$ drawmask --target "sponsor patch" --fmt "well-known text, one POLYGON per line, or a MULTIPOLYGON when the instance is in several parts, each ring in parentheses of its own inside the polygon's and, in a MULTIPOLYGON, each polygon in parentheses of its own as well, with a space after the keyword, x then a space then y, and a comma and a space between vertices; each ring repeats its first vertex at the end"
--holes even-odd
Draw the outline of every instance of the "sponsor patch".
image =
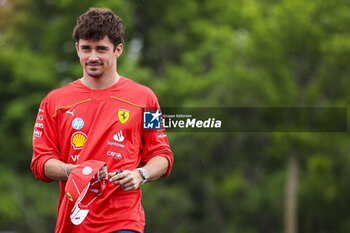
POLYGON ((109 141, 107 141, 107 145, 110 145, 119 147, 124 148, 125 146, 126 145, 122 144, 115 142, 111 141, 113 142, 109 141))
POLYGON ((41 138, 42 134, 42 131, 36 130, 34 130, 34 132, 33 136, 39 138, 41 138))
POLYGON ((73 201, 73 199, 70 193, 68 191, 66 194, 70 201, 73 201))
POLYGON ((88 166, 86 167, 84 167, 82 171, 82 172, 84 175, 88 175, 92 172, 92 168, 88 166))
POLYGON ((83 128, 84 124, 84 123, 83 119, 79 118, 75 118, 72 122, 72 127, 77 130, 79 130, 83 128))
POLYGON ((73 155, 75 156, 71 155, 72 160, 75 162, 78 160, 80 155, 79 154, 77 155, 73 155))
POLYGON ((127 110, 120 109, 119 111, 118 109, 118 118, 121 123, 124 124, 128 121, 130 114, 131 113, 127 110))
POLYGON ((113 136, 113 139, 118 142, 123 142, 124 141, 124 137, 121 129, 118 133, 113 136))
POLYGON ((66 113, 67 114, 72 114, 70 115, 74 116, 74 113, 75 109, 72 111, 67 110, 66 113))
POLYGON ((85 135, 83 132, 77 132, 73 134, 71 138, 71 143, 74 149, 82 149, 87 139, 86 133, 85 135))
POLYGON ((107 155, 111 156, 117 159, 122 159, 122 157, 121 153, 119 153, 111 151, 107 151, 107 155))
POLYGON ((35 127, 38 128, 39 128, 43 129, 44 127, 43 123, 35 123, 35 127))
POLYGON ((36 120, 43 121, 44 117, 43 115, 38 115, 37 118, 38 119, 36 120))

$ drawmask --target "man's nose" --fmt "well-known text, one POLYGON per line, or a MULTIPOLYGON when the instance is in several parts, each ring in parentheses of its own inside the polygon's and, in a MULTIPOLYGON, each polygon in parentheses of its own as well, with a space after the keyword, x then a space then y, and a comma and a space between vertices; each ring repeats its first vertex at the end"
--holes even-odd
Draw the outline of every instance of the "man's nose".
POLYGON ((90 54, 89 59, 89 61, 94 61, 98 60, 98 57, 96 52, 94 51, 93 50, 90 54))

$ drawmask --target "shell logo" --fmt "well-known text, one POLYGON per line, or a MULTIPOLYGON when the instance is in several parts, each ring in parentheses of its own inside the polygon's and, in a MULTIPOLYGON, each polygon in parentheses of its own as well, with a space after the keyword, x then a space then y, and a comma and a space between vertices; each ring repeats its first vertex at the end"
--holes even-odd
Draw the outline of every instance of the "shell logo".
POLYGON ((85 143, 87 138, 86 134, 85 134, 81 132, 77 132, 73 134, 71 138, 71 143, 74 149, 82 149, 85 143))

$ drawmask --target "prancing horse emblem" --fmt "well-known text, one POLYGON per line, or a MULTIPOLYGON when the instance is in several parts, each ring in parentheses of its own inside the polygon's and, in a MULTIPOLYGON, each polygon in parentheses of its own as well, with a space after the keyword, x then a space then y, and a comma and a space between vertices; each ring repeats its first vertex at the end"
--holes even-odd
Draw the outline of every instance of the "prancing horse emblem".
POLYGON ((131 113, 127 110, 122 110, 122 109, 118 111, 118 117, 119 121, 123 124, 127 122, 129 118, 130 114, 131 113))

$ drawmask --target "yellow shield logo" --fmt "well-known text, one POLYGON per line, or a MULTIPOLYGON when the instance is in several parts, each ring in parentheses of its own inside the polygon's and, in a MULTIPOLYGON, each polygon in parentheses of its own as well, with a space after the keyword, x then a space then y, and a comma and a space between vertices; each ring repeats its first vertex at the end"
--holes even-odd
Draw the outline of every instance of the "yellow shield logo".
POLYGON ((73 199, 70 193, 68 191, 66 194, 71 202, 72 200, 73 202, 73 199))
POLYGON ((118 113, 118 117, 119 121, 123 124, 127 122, 129 118, 130 114, 128 110, 119 110, 118 113))

